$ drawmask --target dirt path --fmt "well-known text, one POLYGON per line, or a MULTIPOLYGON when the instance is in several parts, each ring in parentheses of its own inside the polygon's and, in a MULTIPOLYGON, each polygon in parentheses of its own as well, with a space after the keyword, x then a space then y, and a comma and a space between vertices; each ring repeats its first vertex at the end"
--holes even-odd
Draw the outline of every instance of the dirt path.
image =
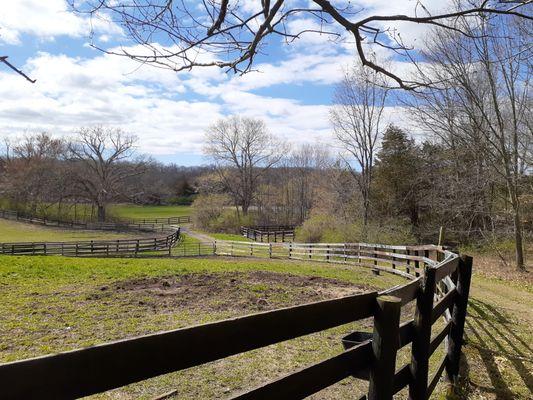
POLYGON ((201 242, 214 242, 216 239, 206 234, 201 233, 191 230, 189 226, 181 226, 181 231, 182 233, 198 240, 201 242))

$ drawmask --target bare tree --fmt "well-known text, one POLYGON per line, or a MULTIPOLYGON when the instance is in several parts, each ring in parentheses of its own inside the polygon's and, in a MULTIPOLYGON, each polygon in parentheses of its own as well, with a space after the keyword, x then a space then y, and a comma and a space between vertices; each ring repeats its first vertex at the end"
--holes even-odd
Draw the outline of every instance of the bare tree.
POLYGON ((236 204, 241 206, 243 214, 247 214, 256 194, 260 178, 272 167, 278 163, 284 155, 284 145, 267 131, 265 123, 261 120, 245 117, 233 116, 224 120, 220 120, 211 126, 206 133, 206 145, 204 149, 205 154, 211 157, 215 163, 217 173, 223 181, 227 190, 231 192, 236 204))
POLYGON ((80 129, 77 138, 69 145, 70 157, 74 164, 75 172, 74 182, 80 193, 90 199, 97 208, 98 221, 103 222, 106 217, 106 207, 112 200, 125 195, 124 183, 131 177, 142 174, 146 168, 143 159, 133 159, 136 137, 125 133, 119 129, 97 127, 80 129))
POLYGON ((103 14, 110 14, 123 28, 130 40, 142 46, 142 50, 128 50, 122 47, 118 50, 103 50, 109 53, 122 55, 145 64, 149 64, 178 71, 198 66, 216 66, 243 73, 250 71, 257 55, 261 53, 269 37, 276 36, 291 42, 310 32, 328 36, 333 41, 353 41, 359 58, 362 64, 390 78, 400 88, 413 89, 427 83, 404 77, 368 57, 366 43, 375 44, 412 60, 414 49, 402 42, 400 32, 393 26, 396 22, 428 25, 451 31, 461 31, 455 22, 459 16, 475 17, 481 15, 496 17, 503 15, 514 15, 527 19, 532 19, 525 8, 531 0, 475 0, 461 1, 461 9, 432 15, 422 0, 414 2, 412 11, 404 15, 369 15, 368 10, 350 1, 313 0, 308 2, 287 1, 283 0, 248 2, 221 0, 207 0, 200 2, 181 0, 142 0, 133 2, 124 0, 88 0, 81 2, 69 0, 76 12, 89 13, 97 18, 103 14), (296 19, 310 21, 309 25, 296 33, 287 28, 287 23, 296 19), (166 45, 156 44, 155 39, 167 41, 166 45))
POLYGON ((60 139, 55 139, 45 133, 25 136, 12 144, 6 143, 6 155, 4 161, 4 168, 2 187, 0 193, 13 203, 17 208, 24 208, 32 214, 39 213, 46 216, 46 210, 55 202, 60 202, 69 195, 66 187, 68 179, 68 170, 65 166, 66 143, 60 139))
POLYGON ((468 40, 459 32, 435 32, 425 59, 430 62, 425 80, 442 82, 441 90, 424 92, 418 95, 417 112, 427 126, 442 137, 468 147, 483 155, 496 174, 495 178, 504 184, 512 216, 516 248, 516 267, 524 270, 523 238, 521 216, 521 195, 526 173, 530 171, 533 140, 531 109, 530 78, 533 71, 529 27, 516 17, 508 17, 503 21, 496 21, 486 16, 471 20, 463 18, 456 21, 461 31, 468 33, 468 40))
POLYGON ((383 87, 384 79, 374 71, 366 69, 361 65, 346 71, 343 80, 336 86, 330 116, 336 138, 347 155, 343 157, 346 166, 357 183, 362 195, 363 209, 363 220, 365 227, 368 223, 370 204, 370 193, 375 156, 378 139, 381 133, 381 123, 388 91, 383 87))

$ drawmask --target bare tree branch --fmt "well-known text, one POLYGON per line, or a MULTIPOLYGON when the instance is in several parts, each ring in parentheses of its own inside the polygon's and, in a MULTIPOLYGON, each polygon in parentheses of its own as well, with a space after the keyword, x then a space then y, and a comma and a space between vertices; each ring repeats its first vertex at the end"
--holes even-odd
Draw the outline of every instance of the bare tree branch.
POLYGON ((32 79, 28 76, 22 71, 13 65, 8 61, 7 60, 8 56, 0 56, 0 62, 2 62, 17 73, 22 76, 27 80, 32 83, 34 83, 37 81, 33 79, 32 79))

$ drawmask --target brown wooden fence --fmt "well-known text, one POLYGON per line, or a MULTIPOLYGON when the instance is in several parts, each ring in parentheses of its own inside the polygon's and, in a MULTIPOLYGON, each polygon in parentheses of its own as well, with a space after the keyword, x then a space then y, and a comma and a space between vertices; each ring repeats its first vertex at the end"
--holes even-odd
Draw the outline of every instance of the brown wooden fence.
POLYGON ((51 255, 84 256, 136 255, 140 253, 168 250, 180 240, 180 229, 161 223, 150 222, 142 223, 103 223, 62 221, 23 215, 14 211, 0 210, 0 218, 4 218, 51 227, 56 227, 72 229, 79 229, 113 231, 153 232, 163 234, 155 237, 132 239, 102 240, 95 240, 64 242, 26 242, 0 243, 0 254, 19 255, 51 255))
POLYGON ((337 355, 253 388, 231 398, 238 399, 297 399, 306 397, 352 375, 369 380, 367 398, 372 399, 388 399, 407 386, 412 400, 428 399, 442 375, 453 382, 458 375, 462 341, 473 259, 466 256, 462 257, 436 246, 392 246, 361 244, 358 249, 321 251, 322 257, 330 256, 330 263, 359 250, 354 256, 367 257, 377 271, 401 273, 411 279, 408 283, 380 292, 372 292, 265 312, 222 321, 133 338, 73 351, 0 365, 0 381, 2 385, 2 399, 63 399, 80 397, 101 392, 163 374, 196 366, 226 357, 370 317, 374 320, 372 336, 337 355), (429 359, 438 347, 445 342, 445 352, 434 375, 429 375, 429 359), (417 303, 413 318, 400 324, 400 308, 413 301, 417 303), (396 365, 398 350, 410 344, 410 362, 400 366, 396 365), (445 326, 437 330, 433 323, 442 318, 445 326))
POLYGON ((173 225, 177 224, 177 225, 191 222, 191 217, 187 215, 185 216, 181 216, 162 218, 142 218, 134 219, 130 221, 131 223, 154 224, 164 224, 173 225))
POLYGON ((241 226, 241 234, 245 237, 253 240, 259 242, 279 242, 293 241, 295 234, 295 225, 259 225, 257 226, 241 226))

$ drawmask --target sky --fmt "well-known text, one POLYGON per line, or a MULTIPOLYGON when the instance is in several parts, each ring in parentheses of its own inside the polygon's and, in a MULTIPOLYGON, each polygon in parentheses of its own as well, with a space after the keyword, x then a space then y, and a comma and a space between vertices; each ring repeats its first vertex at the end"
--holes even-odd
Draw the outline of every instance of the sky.
MULTIPOLYGON (((328 113, 334 88, 342 77, 342 72, 356 61, 354 46, 349 43, 333 43, 324 36, 308 34, 288 45, 279 38, 272 38, 254 67, 255 71, 242 76, 228 73, 218 67, 200 68, 178 73, 139 64, 123 57, 106 54, 90 46, 91 37, 106 49, 132 46, 121 27, 112 21, 91 20, 86 16, 73 13, 65 0, 16 0, 3 3, 0 18, 0 56, 7 55, 10 61, 37 81, 33 85, 0 63, 0 138, 8 139, 45 131, 55 136, 71 136, 81 127, 100 125, 120 128, 138 137, 138 151, 152 156, 162 162, 183 165, 197 165, 209 162, 202 154, 204 131, 220 118, 235 114, 264 119, 271 133, 296 145, 303 143, 321 143, 335 149, 328 113)), ((358 0, 350 2, 363 9, 362 13, 384 14, 399 13, 413 14, 416 1, 412 0, 358 0)), ((405 40, 420 44, 426 28, 421 25, 398 25, 405 40)), ((385 113, 387 121, 402 125, 407 123, 407 110, 393 103, 388 105, 385 113)), ((314 22, 303 16, 292 19, 287 28, 295 30, 302 26, 313 26, 314 22)), ((443 6, 443 1, 425 1, 427 8, 443 6)), ((259 0, 240 0, 244 6, 254 7, 259 0)), ((396 62, 395 68, 403 68, 401 62, 396 62)))

